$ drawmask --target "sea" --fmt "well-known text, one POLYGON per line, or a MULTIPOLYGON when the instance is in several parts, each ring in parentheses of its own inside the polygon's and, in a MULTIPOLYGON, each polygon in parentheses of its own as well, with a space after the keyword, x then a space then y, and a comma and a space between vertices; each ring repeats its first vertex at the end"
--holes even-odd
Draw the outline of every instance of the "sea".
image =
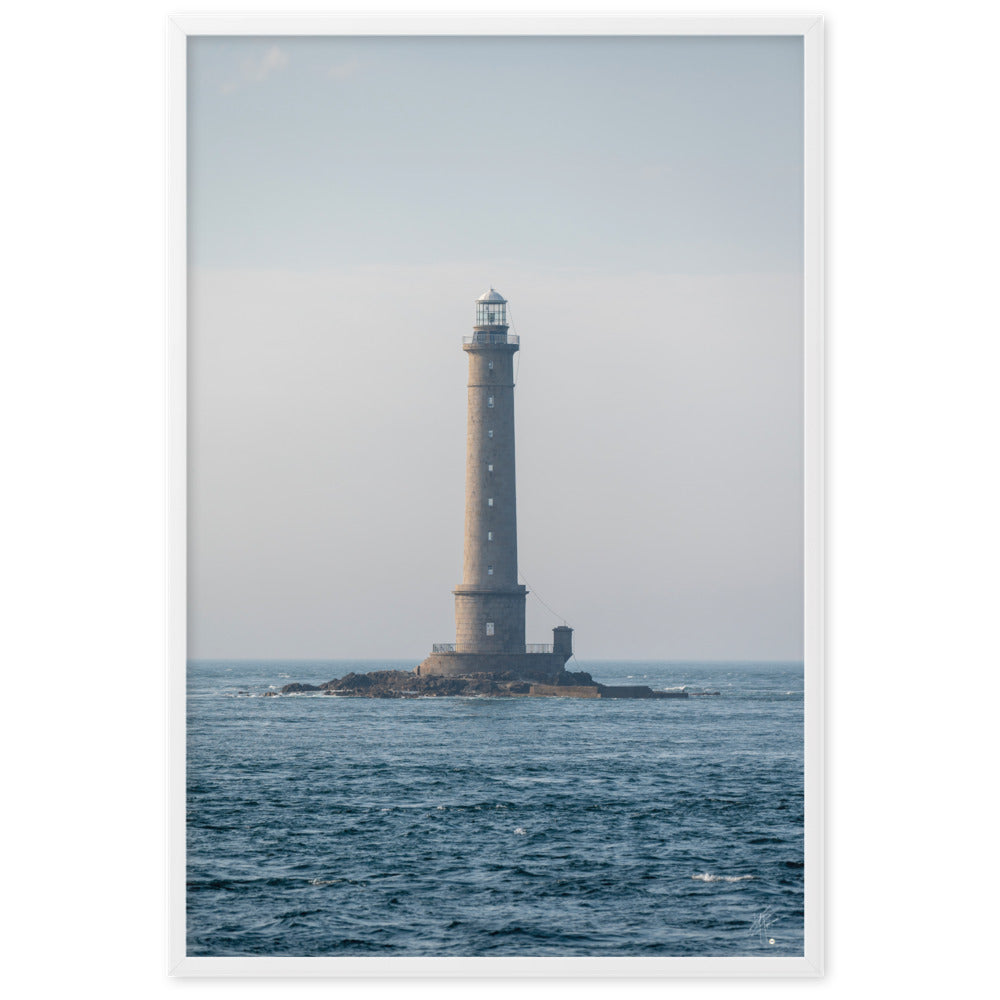
POLYGON ((187 739, 187 954, 196 956, 802 956, 804 945, 803 669, 801 663, 570 661, 570 669, 588 671, 600 682, 688 690, 688 699, 457 698, 367 699, 322 695, 274 695, 291 680, 318 684, 353 671, 412 668, 413 662, 273 661, 195 661, 188 664, 187 739))

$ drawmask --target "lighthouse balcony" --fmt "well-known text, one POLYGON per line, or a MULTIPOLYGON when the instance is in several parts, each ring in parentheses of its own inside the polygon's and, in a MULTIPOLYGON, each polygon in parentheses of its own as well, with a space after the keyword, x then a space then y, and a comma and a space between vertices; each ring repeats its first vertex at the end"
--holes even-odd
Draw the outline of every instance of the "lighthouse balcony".
POLYGON ((519 345, 519 335, 509 333, 504 330, 477 330, 471 335, 463 336, 463 345, 519 345))

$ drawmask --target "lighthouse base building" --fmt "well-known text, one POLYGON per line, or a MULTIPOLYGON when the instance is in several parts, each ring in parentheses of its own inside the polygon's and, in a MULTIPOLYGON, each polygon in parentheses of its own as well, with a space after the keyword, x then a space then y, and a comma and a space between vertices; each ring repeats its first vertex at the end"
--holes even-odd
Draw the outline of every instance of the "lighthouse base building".
POLYGON ((572 655, 572 628, 559 626, 553 630, 553 645, 527 645, 523 652, 503 652, 489 653, 456 651, 454 644, 435 644, 434 651, 415 669, 419 675, 458 676, 473 676, 479 674, 510 674, 522 679, 543 682, 554 680, 564 671, 565 665, 572 655))
POLYGON ((462 339, 469 362, 463 581, 455 590, 456 643, 436 643, 431 654, 415 669, 419 675, 466 676, 481 674, 509 674, 528 680, 547 681, 560 675, 572 653, 572 629, 565 625, 554 628, 552 645, 525 644, 525 587, 519 583, 517 566, 513 357, 519 349, 519 338, 508 330, 505 299, 492 288, 476 301, 476 321, 472 335, 462 339))

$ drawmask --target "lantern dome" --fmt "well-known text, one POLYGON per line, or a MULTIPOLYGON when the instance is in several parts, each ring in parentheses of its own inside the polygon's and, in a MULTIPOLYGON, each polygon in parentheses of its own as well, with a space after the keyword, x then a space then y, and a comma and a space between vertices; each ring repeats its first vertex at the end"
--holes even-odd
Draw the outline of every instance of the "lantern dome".
POLYGON ((476 328, 485 327, 507 327, 506 307, 507 301, 501 294, 491 287, 488 291, 483 293, 476 301, 476 328))

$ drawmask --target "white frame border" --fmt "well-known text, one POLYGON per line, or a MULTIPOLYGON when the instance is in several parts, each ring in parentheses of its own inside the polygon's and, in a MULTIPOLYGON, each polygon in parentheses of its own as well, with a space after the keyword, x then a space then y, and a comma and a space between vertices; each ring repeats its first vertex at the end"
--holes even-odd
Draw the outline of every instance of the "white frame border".
POLYGON ((824 282, 824 24, 821 16, 736 17, 378 16, 182 16, 168 17, 167 30, 167 509, 167 595, 168 975, 182 977, 555 978, 744 977, 798 978, 823 976, 825 907, 824 637, 824 282), (533 958, 316 958, 188 957, 186 951, 185 758, 186 615, 187 379, 186 105, 187 37, 207 35, 799 35, 804 39, 805 292, 804 305, 805 555, 805 938, 804 957, 772 958, 533 958))

